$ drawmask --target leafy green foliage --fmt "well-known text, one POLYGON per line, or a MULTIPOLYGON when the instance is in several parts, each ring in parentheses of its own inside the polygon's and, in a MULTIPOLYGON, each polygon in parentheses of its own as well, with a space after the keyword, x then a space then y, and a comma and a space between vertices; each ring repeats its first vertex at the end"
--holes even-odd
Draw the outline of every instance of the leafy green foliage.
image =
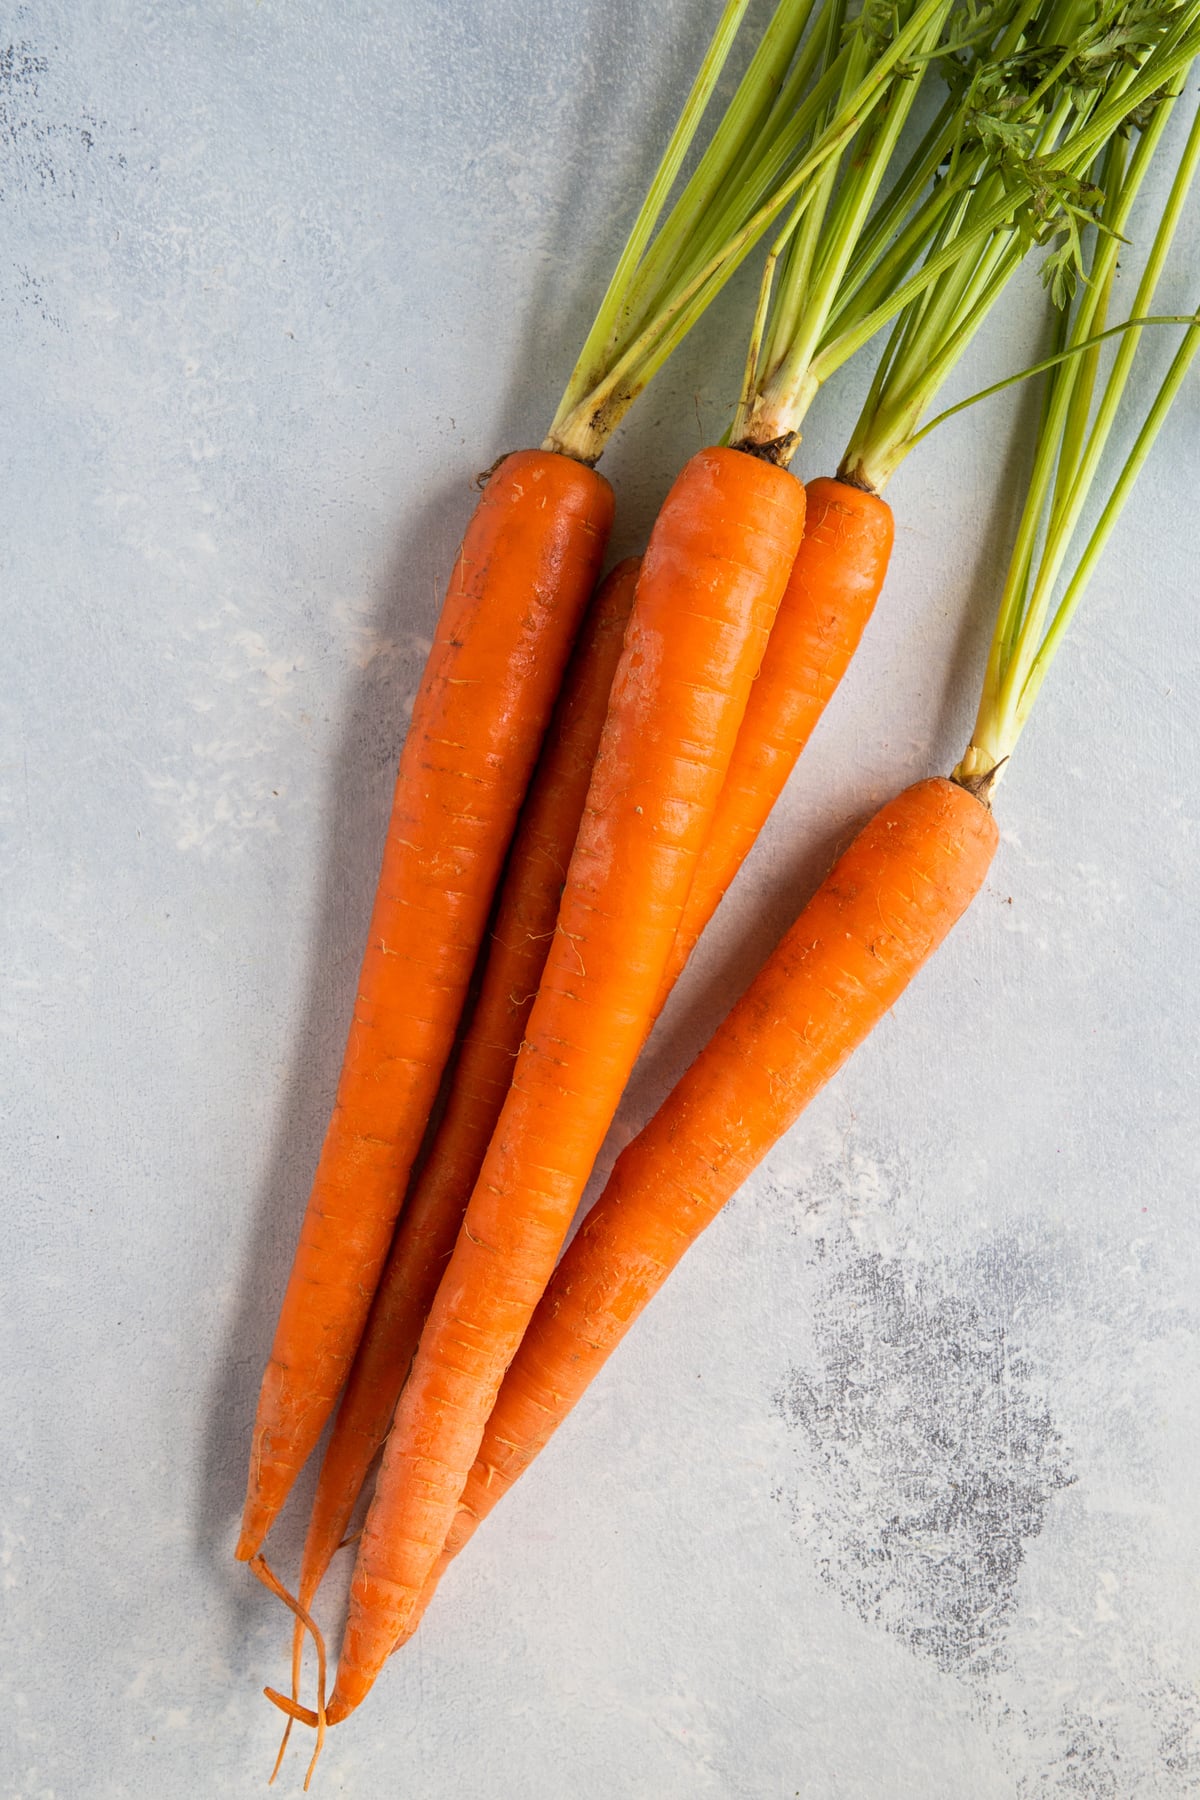
POLYGON ((1091 7, 1091 18, 1081 18, 1070 43, 1033 40, 1014 61, 1014 76, 1034 88, 1054 80, 1080 110, 1099 91, 1106 87, 1117 67, 1138 67, 1169 27, 1177 10, 1174 0, 1125 0, 1125 4, 1091 7))
MULTIPOLYGON (((1114 254, 1123 239, 1114 150, 1135 138, 1139 147, 1155 141, 1200 46, 1200 0, 965 0, 959 0, 941 34, 940 65, 949 93, 943 113, 946 134, 936 143, 932 191, 919 207, 930 223, 923 239, 910 225, 900 236, 904 248, 925 258, 916 274, 894 267, 903 304, 842 465, 862 480, 881 486, 921 437, 920 419, 1027 251, 1042 250, 1042 279, 1060 313, 1088 291, 1087 262, 1102 243, 1114 254)), ((866 340, 875 316, 861 312, 834 350, 866 340)))
MULTIPOLYGON (((870 59, 877 59, 893 44, 905 24, 912 7, 906 8, 894 0, 863 0, 861 7, 847 17, 842 30, 842 44, 847 47, 857 41, 870 59)), ((898 80, 918 79, 923 69, 915 59, 896 63, 894 74, 898 80)))
MULTIPOLYGON (((1179 15, 1178 0, 1090 0, 1070 8, 1043 9, 1031 18, 1018 49, 1000 58, 990 54, 987 33, 1003 17, 996 5, 970 0, 956 12, 946 43, 946 81, 959 106, 958 136, 943 170, 953 169, 966 157, 997 174, 1006 191, 1025 196, 1010 225, 1023 249, 1057 243, 1043 263, 1042 276, 1056 306, 1065 306, 1075 294, 1084 263, 1084 233, 1088 227, 1102 228, 1103 190, 1037 150, 1049 123, 1065 104, 1082 121, 1109 89, 1118 70, 1140 67, 1179 15), (1051 21, 1060 27, 1050 36, 1051 21)), ((1129 111, 1121 129, 1142 130, 1166 92, 1165 87, 1129 111)))

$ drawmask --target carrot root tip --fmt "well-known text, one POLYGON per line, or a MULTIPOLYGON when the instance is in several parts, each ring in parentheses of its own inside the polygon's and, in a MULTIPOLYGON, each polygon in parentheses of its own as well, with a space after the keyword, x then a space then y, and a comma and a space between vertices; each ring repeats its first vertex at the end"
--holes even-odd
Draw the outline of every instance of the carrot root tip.
POLYGON ((264 1686, 263 1691, 266 1698, 287 1715, 290 1719, 303 1724, 315 1730, 318 1724, 318 1717, 316 1712, 300 1703, 289 1698, 270 1686, 264 1686))
MULTIPOLYGON (((304 1782, 304 1790, 307 1791, 323 1748, 326 1734, 326 1654, 323 1636, 310 1615, 280 1582, 260 1553, 251 1559, 249 1566, 263 1585, 286 1605, 298 1621, 313 1637, 318 1659, 318 1705, 315 1713, 301 1706, 297 1700, 285 1697, 269 1687, 264 1689, 265 1695, 292 1719, 297 1719, 315 1728, 317 1734, 315 1747, 304 1782)), ((276 1773, 289 1736, 286 1729, 274 1769, 276 1773)))

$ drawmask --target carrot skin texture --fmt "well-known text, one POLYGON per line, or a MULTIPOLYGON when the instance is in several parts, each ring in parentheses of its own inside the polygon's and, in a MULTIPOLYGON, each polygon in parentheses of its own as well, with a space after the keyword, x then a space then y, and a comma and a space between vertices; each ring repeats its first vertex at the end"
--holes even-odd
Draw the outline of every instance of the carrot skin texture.
POLYGON ((447 1106, 426 1158, 410 1189, 325 1452, 305 1543, 298 1591, 306 1609, 343 1538, 370 1467, 391 1425, 397 1401, 508 1089, 554 931, 566 871, 577 834, 641 562, 632 557, 617 565, 596 592, 580 631, 512 843, 496 909, 478 997, 457 1054, 447 1106))
POLYGON ((443 1569, 549 1440, 685 1252, 805 1107, 869 1034, 943 940, 984 883, 999 838, 991 812, 960 786, 938 778, 912 786, 881 808, 842 855, 760 972, 643 1131, 622 1151, 606 1187, 560 1262, 503 1382, 441 1558, 423 1599, 427 1602, 443 1569))
POLYGON ((883 585, 893 544, 893 511, 879 495, 824 476, 808 483, 805 534, 774 623, 762 669, 755 683, 656 1004, 656 1016, 757 837, 857 649, 883 585))
POLYGON ((464 535, 402 750, 379 881, 341 1075, 258 1403, 238 1559, 255 1555, 329 1416, 351 1363, 456 1027, 504 855, 580 617, 592 590, 612 519, 612 491, 603 477, 566 457, 537 450, 509 455, 491 477, 464 535))
POLYGON ((503 1376, 543 1290, 643 1039, 711 814, 803 528, 804 490, 785 471, 737 451, 711 448, 692 457, 665 502, 648 545, 554 938, 507 1098, 400 1401, 360 1546, 329 1720, 337 1723, 361 1702, 395 1643, 406 1633, 445 1538, 503 1376))

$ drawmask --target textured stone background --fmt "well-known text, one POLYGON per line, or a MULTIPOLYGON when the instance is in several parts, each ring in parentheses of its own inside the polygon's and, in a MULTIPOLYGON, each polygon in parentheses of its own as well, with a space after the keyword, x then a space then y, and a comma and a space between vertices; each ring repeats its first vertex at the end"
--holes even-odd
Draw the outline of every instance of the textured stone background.
MULTIPOLYGON (((405 713, 478 468, 542 434, 595 296, 715 13, 715 0, 488 0, 31 2, 0 25, 0 218, 4 1159, 0 1789, 7 1800, 159 1800, 260 1794, 277 1734, 259 1687, 285 1672, 282 1617, 230 1558, 254 1393, 335 1073, 405 713)), ((493 1800, 965 1800, 1200 1793, 1196 1160, 1198 780, 1197 426, 1194 376, 999 797, 1004 843, 990 886, 934 967, 716 1224, 552 1448, 452 1574, 421 1635, 327 1752, 321 1792, 493 1800)), ((852 822, 908 778, 949 766, 963 744, 1020 472, 1029 400, 1009 399, 952 425, 900 473, 895 574, 860 660, 654 1042, 612 1136, 615 1150, 680 1069, 852 822)), ((715 312, 638 411, 608 461, 622 504, 617 550, 636 547, 679 459, 721 430, 737 387, 746 287, 715 312)), ((1032 277, 1006 300, 960 391, 1028 359, 1045 331, 1032 277)), ((821 399, 801 462, 815 472, 834 463, 867 379, 860 368, 821 399)), ((1176 309, 1200 292, 1200 233, 1194 206, 1163 298, 1176 309)))

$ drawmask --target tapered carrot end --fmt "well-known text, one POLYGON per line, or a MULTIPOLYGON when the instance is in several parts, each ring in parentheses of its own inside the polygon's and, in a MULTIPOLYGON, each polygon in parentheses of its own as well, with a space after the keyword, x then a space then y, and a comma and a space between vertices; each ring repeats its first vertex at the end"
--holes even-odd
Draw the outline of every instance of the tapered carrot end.
POLYGON ((262 1537, 243 1525, 238 1540, 235 1550, 235 1559, 241 1562, 250 1562, 261 1547, 262 1537))
POLYGON ((316 1397, 299 1418, 295 1417, 294 1372, 273 1355, 265 1369, 252 1433, 245 1498, 236 1555, 238 1560, 249 1562, 258 1553, 284 1505, 327 1416, 323 1400, 316 1397))
MULTIPOLYGON (((319 1721, 317 1712, 286 1696, 269 1686, 265 1686, 262 1693, 291 1720, 305 1725, 312 1729, 316 1729, 319 1721)), ((330 1712, 326 1713, 326 1721, 330 1722, 330 1712)))
POLYGON ((272 1786, 276 1780, 285 1755, 294 1721, 289 1717, 286 1722, 284 1730, 273 1768, 267 1785, 272 1786))
POLYGON ((235 1555, 238 1561, 251 1562, 261 1549, 279 1507, 266 1497, 261 1476, 261 1460, 256 1454, 251 1461, 251 1476, 245 1500, 235 1555))
MULTIPOLYGON (((266 1696, 292 1719, 297 1719, 315 1728, 317 1736, 315 1749, 304 1781, 304 1790, 307 1791, 323 1748, 328 1720, 325 1701, 326 1687, 326 1654, 322 1635, 308 1613, 283 1586, 260 1554, 251 1559, 250 1567, 260 1581, 290 1609, 301 1627, 309 1631, 314 1639, 318 1660, 318 1705, 315 1713, 270 1688, 263 1689, 266 1696)), ((286 1731, 270 1780, 277 1774, 287 1741, 286 1731)))
POLYGON ((353 1712, 359 1703, 358 1699, 351 1698, 335 1684, 335 1689, 326 1710, 326 1723, 331 1726, 341 1722, 353 1712))
MULTIPOLYGON (((326 1729, 329 1722, 328 1716, 323 1707, 314 1712, 268 1686, 263 1688, 264 1696, 288 1715, 289 1722, 294 1721, 305 1724, 316 1731, 316 1744, 304 1779, 303 1790, 308 1791, 324 1746, 326 1729)), ((275 1778, 282 1755, 282 1748, 271 1781, 275 1778)))
POLYGON ((252 1477, 246 1497, 235 1554, 238 1561, 251 1562, 259 1552, 272 1525, 286 1498, 290 1482, 278 1468, 264 1465, 260 1457, 254 1457, 252 1464, 252 1477))
POLYGON ((388 1651, 397 1634, 393 1616, 395 1609, 387 1606, 387 1584, 366 1583, 367 1600, 352 1590, 332 1694, 325 1709, 329 1724, 341 1722, 357 1709, 369 1693, 386 1660, 388 1651), (378 1606, 372 1609, 371 1599, 383 1600, 384 1616, 380 1618, 378 1606))

